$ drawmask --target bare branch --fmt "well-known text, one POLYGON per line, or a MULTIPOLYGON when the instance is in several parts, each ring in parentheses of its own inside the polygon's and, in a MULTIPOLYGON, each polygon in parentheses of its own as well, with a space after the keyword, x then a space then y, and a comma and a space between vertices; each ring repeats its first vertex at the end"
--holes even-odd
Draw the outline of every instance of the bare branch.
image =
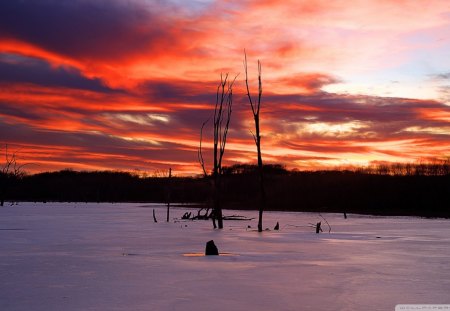
POLYGON ((1 169, 1 173, 2 173, 6 175, 12 175, 16 177, 20 177, 24 175, 24 173, 23 168, 28 165, 35 164, 33 163, 29 163, 19 164, 17 160, 17 150, 11 154, 9 151, 8 144, 5 144, 5 162, 2 168, 1 169))
POLYGON ((320 214, 318 215, 325 221, 329 228, 329 232, 328 230, 329 234, 331 231, 331 227, 326 219, 320 214))
POLYGON ((250 130, 250 132, 254 140, 255 144, 257 144, 257 139, 254 133, 250 130))
POLYGON ((230 121, 231 119, 233 100, 233 90, 232 92, 233 85, 239 74, 234 77, 233 81, 227 83, 227 89, 225 93, 224 102, 220 105, 225 105, 226 113, 222 114, 222 119, 220 120, 219 129, 220 144, 219 145, 219 150, 218 169, 220 174, 222 170, 222 160, 225 150, 230 121), (223 123, 225 117, 225 127, 223 123))
POLYGON ((13 158, 10 157, 8 150, 8 146, 9 145, 5 144, 5 163, 3 167, 2 168, 2 173, 7 174, 9 174, 11 166, 14 163, 13 158))
POLYGON ((257 113, 259 116, 261 102, 262 92, 262 88, 261 71, 261 62, 258 60, 258 95, 257 113))
POLYGON ((253 115, 256 115, 257 113, 257 112, 253 103, 249 88, 248 79, 247 58, 245 48, 244 51, 244 65, 245 75, 245 79, 247 94, 252 111, 253 115))
POLYGON ((204 121, 201 127, 200 134, 200 140, 198 152, 198 160, 201 166, 205 177, 207 176, 207 173, 205 168, 205 164, 202 151, 202 147, 203 131, 204 127, 210 119, 209 117, 206 121, 204 121))

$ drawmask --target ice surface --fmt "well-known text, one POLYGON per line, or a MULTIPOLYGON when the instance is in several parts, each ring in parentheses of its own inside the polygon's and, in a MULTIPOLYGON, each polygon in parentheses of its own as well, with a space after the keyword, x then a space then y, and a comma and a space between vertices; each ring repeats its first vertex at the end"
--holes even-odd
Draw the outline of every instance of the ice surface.
MULTIPOLYGON (((407 217, 374 217, 349 214, 347 220, 340 214, 322 214, 333 228, 329 235, 327 225, 319 215, 314 213, 268 212, 264 213, 264 227, 273 228, 279 221, 280 231, 255 232, 257 221, 225 221, 225 230, 213 230, 210 221, 180 221, 165 223, 165 206, 154 204, 21 203, 17 205, 0 208, 0 310, 264 310, 394 310, 396 304, 450 303, 450 220, 407 217), (225 256, 202 256, 206 242, 212 239, 225 256), (317 234, 308 224, 314 224, 320 220, 325 233, 317 234), (154 224, 152 214, 153 207, 160 222, 154 224)), ((257 211, 224 211, 225 216, 236 214, 252 217, 257 217, 257 211)), ((187 208, 172 208, 171 216, 181 218, 187 208)))

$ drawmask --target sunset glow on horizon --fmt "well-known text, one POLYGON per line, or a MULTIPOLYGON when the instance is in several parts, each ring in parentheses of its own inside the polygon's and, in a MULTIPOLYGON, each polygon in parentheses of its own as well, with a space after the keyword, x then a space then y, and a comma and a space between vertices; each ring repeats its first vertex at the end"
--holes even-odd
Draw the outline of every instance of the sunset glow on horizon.
MULTIPOLYGON (((450 3, 445 0, 415 1, 382 0, 378 1, 321 1, 228 0, 164 1, 142 0, 68 0, 24 1, 7 0, 0 2, 0 140, 2 155, 6 144, 22 163, 31 163, 24 169, 31 173, 69 168, 80 170, 116 170, 149 172, 172 169, 176 175, 196 175, 202 172, 197 157, 201 124, 210 117, 214 107, 216 88, 222 72, 238 77, 235 84, 233 114, 223 164, 256 163, 256 150, 251 133, 254 127, 250 106, 246 97, 243 62, 245 48, 247 54, 251 92, 257 93, 257 60, 261 60, 263 90, 261 114, 263 162, 284 164, 289 169, 309 170, 368 165, 383 162, 413 162, 450 157, 450 3)), ((205 129, 203 145, 207 167, 212 167, 211 123, 205 129)))

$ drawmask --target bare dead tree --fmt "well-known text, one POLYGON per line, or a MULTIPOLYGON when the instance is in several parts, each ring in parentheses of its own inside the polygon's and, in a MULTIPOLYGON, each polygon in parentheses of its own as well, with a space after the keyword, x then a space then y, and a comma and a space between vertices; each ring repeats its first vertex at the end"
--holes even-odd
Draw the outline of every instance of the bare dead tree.
POLYGON ((246 85, 247 95, 251 108, 254 120, 255 126, 255 134, 252 133, 257 150, 257 156, 259 176, 260 196, 259 212, 258 223, 258 232, 262 232, 262 222, 263 212, 265 208, 266 202, 266 197, 264 183, 263 165, 261 151, 260 119, 260 112, 262 92, 261 67, 261 63, 258 59, 258 96, 256 101, 253 100, 249 89, 247 63, 247 57, 244 49, 244 58, 245 80, 246 85))
POLYGON ((10 185, 11 181, 19 178, 23 177, 24 173, 23 168, 24 166, 30 164, 28 163, 22 164, 18 164, 17 159, 16 153, 9 154, 8 146, 9 145, 5 144, 5 161, 1 168, 0 181, 0 206, 4 206, 4 203, 7 191, 10 185))
POLYGON ((223 228, 222 210, 220 196, 222 168, 222 161, 225 150, 227 138, 232 111, 233 97, 232 98, 233 93, 232 88, 237 76, 236 76, 232 82, 228 81, 228 74, 225 74, 225 76, 221 75, 221 80, 217 88, 213 122, 214 130, 214 146, 213 150, 214 156, 213 176, 214 186, 214 193, 213 197, 214 203, 213 219, 217 219, 219 229, 223 228))
MULTIPOLYGON (((213 168, 212 172, 213 184, 213 205, 212 218, 214 228, 217 228, 215 220, 217 220, 219 230, 223 228, 223 219, 220 198, 221 179, 222 171, 222 162, 225 151, 232 111, 233 97, 233 85, 237 77, 237 76, 230 82, 228 73, 224 75, 221 73, 220 82, 217 87, 216 94, 216 99, 213 116, 213 168)), ((203 131, 204 127, 209 120, 209 119, 202 124, 200 135, 200 143, 198 153, 198 159, 202 168, 204 175, 207 176, 207 172, 205 168, 205 164, 202 152, 202 147, 203 131)))

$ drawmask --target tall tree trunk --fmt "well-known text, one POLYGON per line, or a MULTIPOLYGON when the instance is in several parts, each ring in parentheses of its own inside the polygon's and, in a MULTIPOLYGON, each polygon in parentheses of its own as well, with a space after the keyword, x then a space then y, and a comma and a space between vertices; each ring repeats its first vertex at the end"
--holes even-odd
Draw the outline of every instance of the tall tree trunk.
POLYGON ((171 174, 172 170, 173 169, 169 168, 169 176, 167 188, 167 209, 166 222, 169 222, 170 211, 171 193, 171 174))
MULTIPOLYGON (((217 220, 217 225, 219 229, 223 229, 223 219, 221 203, 220 192, 220 178, 221 177, 217 176, 214 179, 214 204, 213 217, 213 221, 217 220)), ((214 223, 214 229, 215 227, 215 221, 214 223)))
POLYGON ((216 218, 218 223, 218 229, 223 229, 223 221, 221 216, 222 214, 220 202, 220 197, 219 172, 218 145, 219 139, 218 137, 219 133, 217 128, 214 133, 216 136, 214 142, 214 157, 213 180, 213 202, 214 206, 213 208, 212 219, 214 228, 216 228, 216 218))
POLYGON ((262 220, 263 218, 263 212, 265 208, 266 202, 266 196, 264 184, 264 178, 263 165, 261 151, 261 140, 260 131, 259 114, 255 116, 255 118, 256 144, 257 149, 258 165, 259 177, 260 199, 258 218, 258 232, 262 232, 263 228, 262 220))

